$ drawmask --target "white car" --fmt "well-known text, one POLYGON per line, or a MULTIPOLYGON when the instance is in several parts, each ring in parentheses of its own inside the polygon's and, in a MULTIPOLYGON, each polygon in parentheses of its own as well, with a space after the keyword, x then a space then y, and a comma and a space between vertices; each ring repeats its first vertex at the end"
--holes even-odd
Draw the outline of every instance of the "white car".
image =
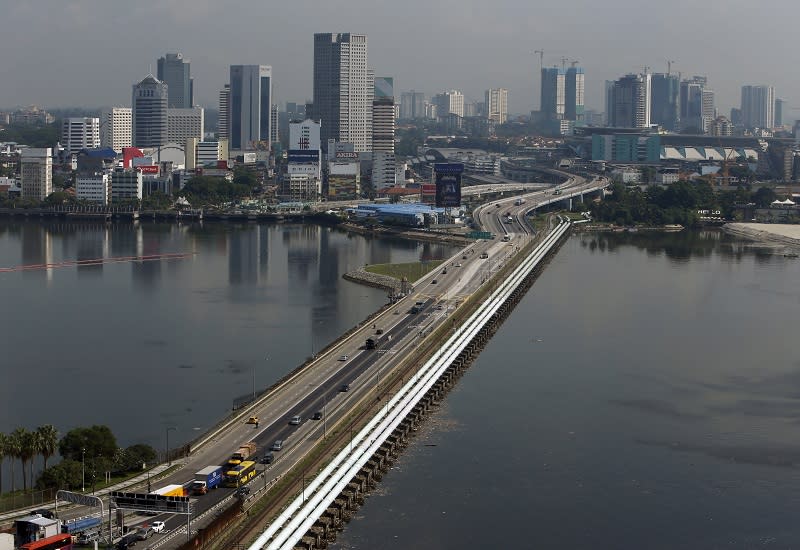
POLYGON ((165 522, 163 521, 153 521, 151 525, 151 527, 155 533, 160 533, 164 531, 165 527, 165 522))
POLYGON ((343 362, 348 360, 348 355, 342 355, 339 359, 339 361, 343 361, 343 362))

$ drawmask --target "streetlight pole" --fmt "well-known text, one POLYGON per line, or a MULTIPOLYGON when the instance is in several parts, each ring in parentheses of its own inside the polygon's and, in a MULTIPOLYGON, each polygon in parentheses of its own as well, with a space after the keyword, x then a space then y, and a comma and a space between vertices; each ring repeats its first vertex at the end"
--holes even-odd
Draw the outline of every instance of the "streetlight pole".
POLYGON ((169 442, 169 434, 170 430, 176 430, 177 428, 173 426, 171 427, 167 427, 166 430, 166 457, 168 461, 168 466, 171 466, 171 460, 169 442))
POLYGON ((85 453, 86 449, 82 448, 81 450, 82 454, 82 492, 85 492, 85 453))

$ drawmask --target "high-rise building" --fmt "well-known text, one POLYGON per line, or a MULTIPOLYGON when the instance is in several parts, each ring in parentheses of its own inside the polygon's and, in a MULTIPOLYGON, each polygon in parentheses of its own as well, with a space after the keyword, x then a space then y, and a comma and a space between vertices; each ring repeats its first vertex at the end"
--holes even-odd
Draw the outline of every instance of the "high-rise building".
POLYGON ((130 147, 132 143, 131 141, 132 129, 132 109, 124 107, 116 107, 102 111, 100 121, 100 128, 101 146, 112 148, 115 152, 120 153, 124 147, 130 147))
POLYGON ((204 110, 201 106, 191 108, 167 108, 167 115, 168 122, 167 127, 167 141, 171 143, 177 143, 183 145, 188 139, 192 138, 203 139, 204 119, 204 110))
POLYGON ((325 148, 330 139, 353 144, 356 152, 369 151, 372 144, 372 116, 373 84, 370 72, 367 67, 367 35, 344 33, 337 34, 327 33, 315 33, 314 39, 313 108, 312 119, 321 121, 322 143, 325 148))
POLYGON ((774 127, 774 109, 775 105, 774 96, 774 87, 763 85, 746 85, 741 87, 741 100, 742 124, 747 128, 758 128, 767 129, 774 127))
POLYGON ((651 123, 658 125, 669 131, 677 131, 679 128, 680 114, 680 80, 678 75, 659 73, 654 73, 651 78, 651 123))
POLYGON ((191 108, 194 106, 193 99, 193 79, 191 78, 190 61, 184 58, 181 53, 169 53, 157 60, 157 78, 168 86, 168 108, 191 108))
POLYGON ((433 102, 436 106, 436 118, 443 118, 450 114, 454 114, 460 117, 464 117, 464 96, 459 90, 451 90, 434 95, 433 102))
POLYGON ((395 130, 393 79, 388 77, 376 77, 374 87, 373 113, 372 151, 373 168, 372 173, 372 182, 375 189, 393 186, 395 185, 396 163, 394 146, 395 130))
POLYGON ((564 69, 553 67, 551 68, 542 68, 541 73, 541 82, 540 111, 545 118, 549 120, 554 120, 563 119, 565 114, 566 94, 565 83, 566 85, 566 77, 564 69))
POLYGON ((774 127, 783 127, 783 114, 786 103, 785 99, 775 98, 774 115, 774 127))
POLYGON ((230 115, 230 85, 226 84, 223 89, 219 91, 218 110, 218 139, 229 139, 230 115))
POLYGON ((66 155, 76 153, 85 148, 97 148, 101 146, 100 137, 100 118, 65 118, 62 122, 61 142, 66 155))
POLYGON ((422 119, 426 117, 425 108, 425 97, 423 93, 412 90, 411 91, 402 93, 401 95, 400 112, 399 117, 404 120, 409 120, 422 119))
POLYGON ((567 69, 565 77, 565 103, 564 118, 582 124, 584 121, 585 104, 584 103, 585 79, 584 68, 573 66, 567 69))
POLYGON ((715 95, 713 90, 704 87, 702 94, 701 119, 701 129, 704 133, 708 133, 711 124, 716 118, 715 95))
POLYGON ((77 198, 96 204, 107 205, 111 197, 111 181, 108 173, 104 172, 96 172, 94 173, 78 173, 75 180, 75 192, 77 198))
POLYGON ((159 147, 167 142, 167 85, 157 79, 153 75, 149 75, 133 86, 132 101, 132 145, 139 148, 148 147, 159 147))
POLYGON ((692 79, 683 80, 680 85, 680 110, 681 128, 683 131, 695 128, 698 132, 702 132, 703 94, 704 81, 696 77, 692 79))
POLYGON ((26 148, 21 150, 20 161, 20 174, 22 194, 22 198, 30 198, 38 200, 44 200, 48 195, 52 193, 52 148, 26 148))
POLYGON ((113 203, 129 199, 136 199, 141 200, 143 195, 143 175, 141 170, 120 168, 114 170, 111 174, 111 201, 113 203))
POLYGON ((228 159, 228 149, 227 140, 222 139, 215 141, 203 141, 196 138, 191 138, 186 141, 185 151, 186 163, 186 169, 190 170, 210 164, 215 166, 218 161, 228 159))
POLYGON ((610 125, 615 127, 646 128, 650 127, 650 92, 651 74, 629 74, 614 82, 610 91, 611 97, 611 112, 610 125))
POLYGON ((270 125, 270 143, 277 143, 279 140, 278 115, 278 104, 271 104, 270 125))
POLYGON ((487 119, 496 123, 501 124, 505 123, 508 117, 507 104, 507 100, 508 94, 507 89, 501 88, 485 90, 485 106, 487 119))
POLYGON ((231 65, 230 70, 229 141, 231 150, 253 150, 262 146, 269 150, 272 107, 272 66, 260 65, 231 65))

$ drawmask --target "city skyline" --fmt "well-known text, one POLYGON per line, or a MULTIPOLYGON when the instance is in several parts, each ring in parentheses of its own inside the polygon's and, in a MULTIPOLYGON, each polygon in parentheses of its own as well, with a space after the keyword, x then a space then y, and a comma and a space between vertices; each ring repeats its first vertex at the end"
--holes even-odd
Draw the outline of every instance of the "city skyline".
POLYGON ((792 65, 791 52, 782 46, 783 35, 789 36, 793 19, 800 9, 787 1, 775 1, 769 7, 777 28, 751 46, 740 36, 752 36, 747 13, 756 11, 740 0, 714 2, 701 18, 686 16, 696 6, 682 0, 645 9, 631 0, 615 0, 597 14, 596 5, 580 0, 567 13, 551 0, 533 5, 507 0, 490 6, 465 0, 457 13, 445 5, 430 5, 414 0, 397 7, 336 1, 320 5, 307 0, 284 6, 247 6, 248 17, 224 17, 241 10, 208 2, 193 3, 190 9, 175 2, 141 2, 126 15, 126 26, 98 25, 99 1, 75 0, 67 10, 50 10, 18 4, 7 7, 3 17, 12 27, 29 29, 21 35, 0 37, 6 51, 23 52, 0 61, 2 73, 10 76, 0 93, 0 108, 37 104, 54 107, 97 107, 128 104, 130 86, 149 72, 156 73, 156 60, 167 52, 181 52, 191 60, 196 104, 215 108, 218 91, 227 80, 227 67, 233 63, 271 64, 277 76, 274 95, 278 103, 312 98, 314 32, 345 32, 370 34, 370 66, 380 73, 394 77, 397 92, 414 89, 430 95, 445 89, 461 89, 467 101, 480 101, 486 89, 500 86, 509 90, 509 114, 524 114, 539 107, 539 59, 534 50, 545 50, 544 66, 561 65, 561 57, 578 60, 586 72, 586 108, 603 111, 603 82, 649 67, 654 72, 665 72, 667 59, 675 60, 672 72, 707 75, 721 113, 739 105, 741 85, 773 85, 776 96, 787 99, 787 119, 793 118, 793 95, 800 86, 800 77, 779 67, 792 65), (213 36, 235 38, 209 40, 209 34, 197 31, 214 22, 213 36), (617 14, 627 13, 623 36, 617 14), (106 40, 116 48, 97 47, 106 40), (286 25, 285 21, 302 20, 302 24, 286 25), (407 39, 413 25, 415 40, 407 39), (58 18, 41 14, 58 13, 58 18))

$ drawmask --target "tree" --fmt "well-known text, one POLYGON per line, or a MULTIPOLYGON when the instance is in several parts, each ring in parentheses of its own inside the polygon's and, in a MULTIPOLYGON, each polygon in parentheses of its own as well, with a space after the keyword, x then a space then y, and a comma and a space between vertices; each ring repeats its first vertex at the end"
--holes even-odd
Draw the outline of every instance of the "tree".
POLYGON ((2 494, 2 477, 3 463, 5 458, 8 454, 8 438, 10 437, 5 434, 0 432, 0 494, 2 494))
POLYGON ((144 444, 137 444, 127 447, 122 454, 120 462, 117 466, 120 471, 127 471, 140 470, 143 463, 147 463, 155 461, 157 457, 157 452, 152 446, 144 444))
POLYGON ((29 431, 23 428, 19 428, 22 430, 21 444, 21 454, 20 458, 23 465, 23 490, 27 490, 26 466, 28 467, 31 484, 31 490, 33 487, 33 459, 38 452, 38 439, 36 431, 29 431))
POLYGON ((66 459, 81 461, 84 456, 96 457, 98 456, 113 457, 117 448, 117 443, 115 437, 108 426, 102 425, 94 425, 88 428, 83 427, 70 430, 60 441, 58 446, 61 456, 66 459))
POLYGON ((80 488, 82 483, 82 462, 66 459, 56 465, 43 471, 40 475, 36 484, 36 488, 41 489, 46 489, 50 488, 63 489, 80 488))
POLYGON ((7 456, 11 457, 10 467, 11 479, 11 492, 15 492, 15 474, 14 469, 15 459, 20 458, 20 451, 22 443, 21 438, 20 428, 19 428, 7 436, 6 445, 6 452, 7 456))
POLYGON ((38 444, 39 442, 39 454, 41 454, 43 458, 43 470, 47 470, 47 460, 55 454, 55 453, 58 442, 58 433, 55 427, 50 424, 46 424, 37 428, 37 433, 39 437, 38 444))
POLYGON ((753 202, 755 202, 757 206, 764 208, 769 206, 773 201, 777 200, 777 196, 774 190, 765 187, 761 187, 753 194, 752 198, 753 202))

